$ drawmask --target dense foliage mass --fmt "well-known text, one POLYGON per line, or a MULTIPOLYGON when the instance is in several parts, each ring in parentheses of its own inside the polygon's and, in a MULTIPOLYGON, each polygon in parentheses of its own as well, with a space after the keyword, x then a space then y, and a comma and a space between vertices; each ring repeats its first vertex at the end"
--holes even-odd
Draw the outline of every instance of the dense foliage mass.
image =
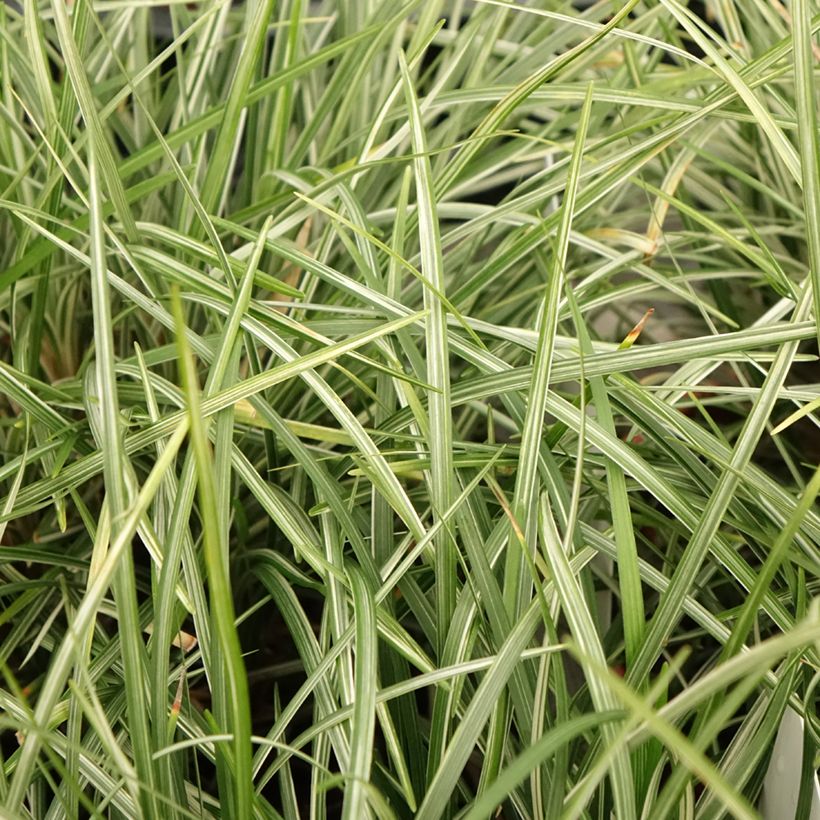
POLYGON ((790 765, 798 817, 809 817, 818 740, 820 538, 816 363, 820 293, 820 181, 817 116, 820 10, 815 0, 631 0, 627 2, 382 0, 219 0, 156 6, 146 0, 24 0, 0 7, 0 544, 0 815, 13 818, 550 818, 755 817, 778 728, 787 714, 803 729, 790 765))

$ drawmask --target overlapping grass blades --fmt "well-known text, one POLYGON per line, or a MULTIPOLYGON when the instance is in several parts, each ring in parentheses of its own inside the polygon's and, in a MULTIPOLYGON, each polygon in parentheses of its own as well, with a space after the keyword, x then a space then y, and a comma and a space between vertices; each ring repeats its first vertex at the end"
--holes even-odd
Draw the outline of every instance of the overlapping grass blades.
POLYGON ((813 0, 607 3, 282 0, 156 4, 133 0, 32 0, 0 9, 0 539, 0 814, 13 818, 108 817, 578 817, 755 816, 777 730, 788 709, 805 719, 794 767, 798 817, 809 817, 820 728, 816 710, 820 661, 817 347, 820 304, 820 164, 817 123, 820 9, 813 0))

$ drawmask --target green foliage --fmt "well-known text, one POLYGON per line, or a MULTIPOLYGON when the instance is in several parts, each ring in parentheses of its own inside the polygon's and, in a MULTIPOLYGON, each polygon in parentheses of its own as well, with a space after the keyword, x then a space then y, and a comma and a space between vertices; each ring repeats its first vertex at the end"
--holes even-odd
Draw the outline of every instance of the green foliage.
POLYGON ((408 0, 151 3, 140 0, 29 0, 0 10, 0 534, 0 815, 11 818, 368 817, 754 817, 775 736, 787 708, 806 719, 799 807, 807 817, 820 732, 816 706, 820 668, 820 546, 817 353, 820 301, 820 165, 817 117, 820 11, 815 0, 602 3, 408 0))

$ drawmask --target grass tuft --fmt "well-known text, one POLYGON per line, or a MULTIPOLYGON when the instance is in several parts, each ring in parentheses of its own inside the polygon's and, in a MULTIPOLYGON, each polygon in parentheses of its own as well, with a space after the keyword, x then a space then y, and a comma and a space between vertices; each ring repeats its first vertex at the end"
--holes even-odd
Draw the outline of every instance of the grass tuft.
POLYGON ((780 727, 799 718, 787 790, 805 818, 817 793, 820 554, 817 342, 820 337, 820 141, 817 131, 820 9, 815 0, 627 3, 278 0, 157 4, 140 0, 28 0, 0 8, 0 733, 0 815, 12 818, 391 818, 756 816, 777 797, 769 765, 780 727))

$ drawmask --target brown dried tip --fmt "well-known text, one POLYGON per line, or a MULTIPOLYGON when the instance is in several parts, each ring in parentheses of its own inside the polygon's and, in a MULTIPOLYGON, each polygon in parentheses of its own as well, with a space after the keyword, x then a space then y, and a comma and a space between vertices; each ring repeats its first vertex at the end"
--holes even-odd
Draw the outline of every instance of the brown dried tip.
POLYGON ((171 717, 176 718, 179 714, 181 709, 184 683, 184 669, 180 676, 175 696, 171 710, 171 717))
POLYGON ((198 642, 196 637, 189 633, 181 631, 172 639, 172 645, 177 648, 181 648, 184 653, 187 653, 196 647, 198 642))
POLYGON ((654 312, 654 307, 649 307, 640 320, 625 337, 623 344, 626 347, 631 346, 637 339, 644 328, 648 320, 654 312))
MULTIPOLYGON (((198 642, 196 636, 181 630, 172 637, 171 645, 182 650, 186 654, 196 647, 198 642)), ((153 622, 151 622, 143 630, 146 635, 153 635, 153 622)))

